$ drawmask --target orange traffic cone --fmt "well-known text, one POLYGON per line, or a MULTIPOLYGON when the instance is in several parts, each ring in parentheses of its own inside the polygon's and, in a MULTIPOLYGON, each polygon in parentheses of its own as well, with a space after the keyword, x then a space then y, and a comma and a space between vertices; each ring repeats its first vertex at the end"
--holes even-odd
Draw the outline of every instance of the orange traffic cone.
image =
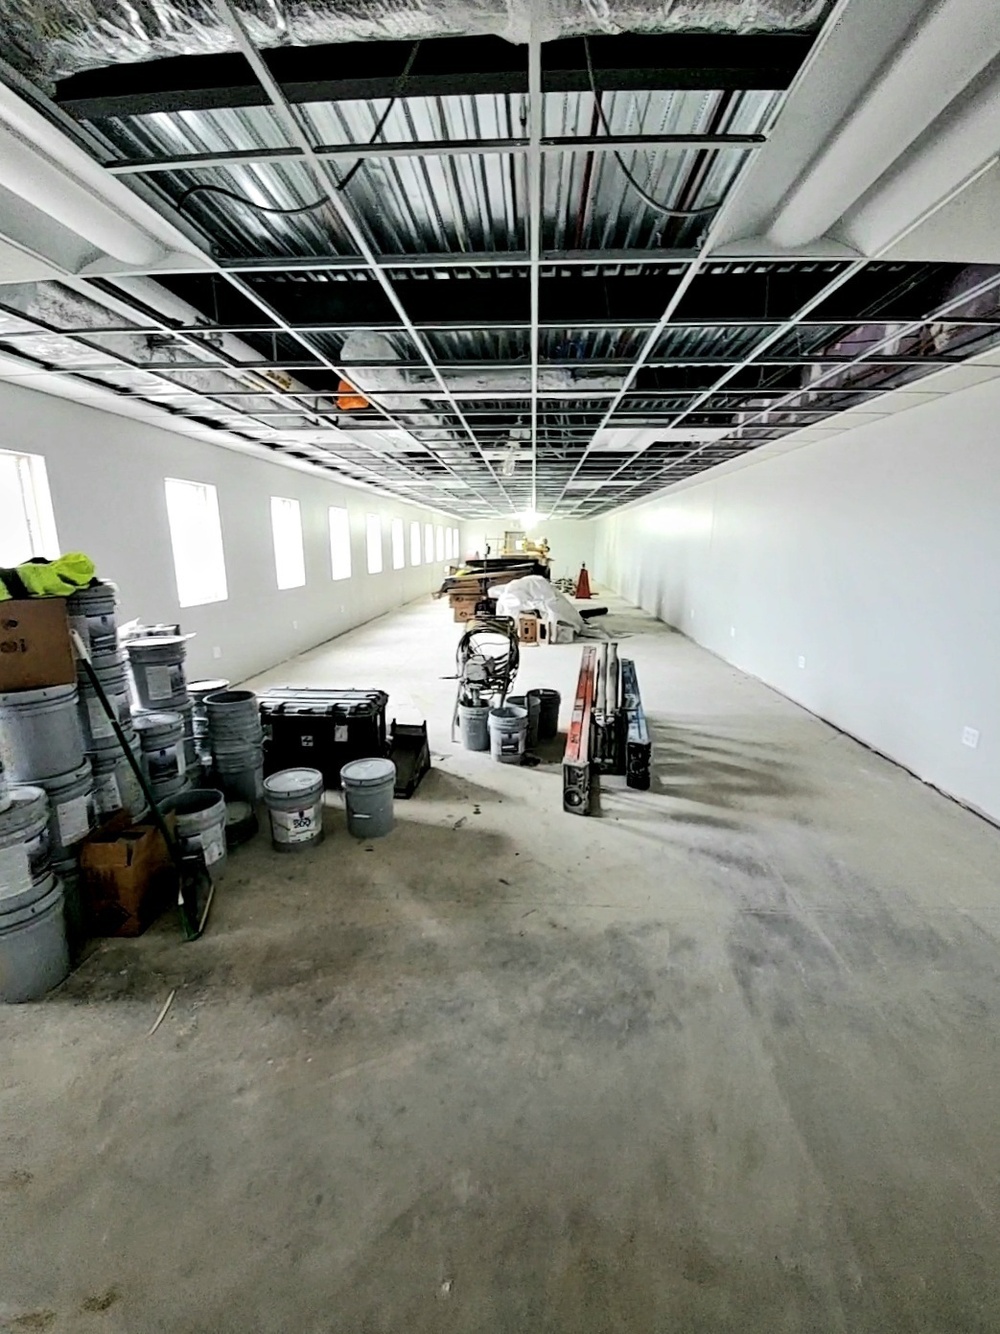
POLYGON ((592 596, 588 572, 585 564, 583 564, 577 581, 575 592, 575 597, 579 599, 588 599, 592 596))

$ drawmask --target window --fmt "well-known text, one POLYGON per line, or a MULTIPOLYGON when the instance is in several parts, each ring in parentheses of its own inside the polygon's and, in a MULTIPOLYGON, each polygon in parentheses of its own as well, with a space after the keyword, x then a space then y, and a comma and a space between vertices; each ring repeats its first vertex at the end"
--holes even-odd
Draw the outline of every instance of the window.
POLYGON ((347 508, 329 507, 329 523, 331 558, 331 574, 333 580, 350 579, 352 571, 350 527, 349 516, 347 508))
POLYGON ((459 553, 459 534, 457 528, 451 528, 449 531, 449 551, 448 553, 451 558, 457 558, 459 553))
POLYGON ((383 571, 383 560, 381 521, 380 516, 368 514, 366 519, 367 566, 369 574, 377 574, 383 571))
POLYGON ((393 518, 391 522, 392 567, 396 570, 404 568, 405 564, 405 536, 403 520, 399 518, 393 518))
POLYGON ((228 600, 228 591, 217 489, 212 485, 168 478, 164 482, 179 604, 182 608, 228 600))
POLYGON ((421 527, 419 522, 413 521, 410 525, 410 566, 418 566, 421 564, 421 527))
POLYGON ((304 586, 306 582, 305 564, 300 505, 298 500, 272 496, 270 501, 271 509, 271 518, 277 585, 280 590, 304 586))
POLYGON ((36 455, 0 451, 0 566, 14 566, 37 556, 53 559, 59 555, 59 550, 44 458, 36 455))
POLYGON ((424 559, 425 563, 431 563, 434 558, 434 533, 433 526, 428 523, 424 525, 424 559))
POLYGON ((441 563, 445 558, 445 551, 444 528, 439 524, 436 528, 436 560, 441 563))

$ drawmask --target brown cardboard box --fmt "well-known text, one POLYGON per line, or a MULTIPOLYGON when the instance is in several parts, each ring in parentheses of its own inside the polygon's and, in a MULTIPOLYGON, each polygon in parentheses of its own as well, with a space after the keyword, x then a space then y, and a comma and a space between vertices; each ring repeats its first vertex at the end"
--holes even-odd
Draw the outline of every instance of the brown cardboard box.
POLYGON ((0 691, 22 690, 76 683, 76 666, 71 644, 65 598, 41 598, 0 601, 0 691))
POLYGON ((539 619, 535 614, 518 615, 518 639, 521 644, 530 645, 539 643, 539 619))
POLYGON ((478 596, 474 599, 469 601, 463 600, 456 600, 451 603, 453 610, 453 620, 457 623, 467 622, 475 617, 475 608, 480 600, 478 596))
MULTIPOLYGON (((152 824, 131 824, 125 812, 112 817, 81 845, 80 862, 83 900, 89 927, 94 934, 110 936, 138 936, 177 898, 176 870, 161 832, 152 824)), ((172 828, 173 816, 167 816, 168 826, 172 828)))

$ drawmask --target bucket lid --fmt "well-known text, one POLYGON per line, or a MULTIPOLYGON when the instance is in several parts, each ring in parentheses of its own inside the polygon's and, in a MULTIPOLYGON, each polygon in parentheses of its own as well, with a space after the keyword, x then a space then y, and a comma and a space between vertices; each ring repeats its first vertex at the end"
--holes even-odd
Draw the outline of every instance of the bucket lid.
POLYGON ((183 728, 183 720, 180 714, 175 712, 150 712, 133 714, 133 725, 139 733, 154 732, 162 729, 173 730, 179 727, 183 728))
POLYGON ((0 816, 0 844, 7 845, 21 840, 16 836, 20 835, 40 818, 47 819, 47 796, 42 788, 35 786, 21 786, 10 789, 11 804, 0 816))
POLYGON ((383 758, 366 758, 350 762, 341 769, 341 781, 355 786, 365 786, 381 784, 390 779, 394 780, 396 775, 396 766, 391 760, 383 758))
POLYGON ((72 684, 44 687, 35 689, 0 692, 0 709, 41 704, 51 702, 64 702, 77 697, 77 686, 72 684))
POLYGON ((320 771, 308 768, 295 768, 281 771, 270 776, 264 780, 264 792, 274 797, 299 797, 317 788, 323 789, 324 779, 320 771))
POLYGON ((182 653, 186 651, 187 636, 173 635, 164 635, 134 639, 127 642, 126 647, 130 657, 141 657, 147 653, 151 655, 166 649, 180 649, 182 653))
POLYGON ((37 780, 36 785, 44 789, 47 793, 54 794, 85 780, 89 780, 92 776, 92 766, 89 757, 80 765, 57 775, 37 780))
POLYGON ((41 882, 35 882, 21 890, 7 894, 0 893, 0 926, 8 930, 24 921, 40 915, 62 896, 62 885, 51 870, 41 882))
POLYGON ((189 694, 195 697, 202 697, 208 694, 227 690, 230 684, 229 680, 220 678, 194 681, 188 683, 189 694))

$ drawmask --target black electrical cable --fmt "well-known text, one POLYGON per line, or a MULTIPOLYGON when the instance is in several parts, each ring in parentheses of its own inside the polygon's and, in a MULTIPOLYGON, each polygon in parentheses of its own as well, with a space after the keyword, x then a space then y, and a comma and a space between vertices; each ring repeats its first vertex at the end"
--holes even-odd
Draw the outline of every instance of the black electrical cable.
MULTIPOLYGON (((626 179, 632 187, 649 206, 669 217, 681 219, 694 219, 716 211, 720 207, 721 201, 695 209, 678 209, 665 204, 655 198, 637 181, 619 152, 613 149, 613 155, 626 179)), ((592 64, 588 38, 583 37, 588 75, 597 111, 605 133, 608 137, 612 137, 612 130, 605 114, 597 88, 592 64)))
MULTIPOLYGON (((206 184, 193 186, 183 192, 174 206, 181 212, 190 198, 198 193, 208 193, 223 196, 237 203, 260 212, 281 216, 293 216, 313 211, 328 205, 329 201, 326 197, 301 206, 287 207, 268 206, 224 187, 206 184)), ((397 81, 396 87, 376 125, 368 141, 369 147, 376 143, 412 69, 421 45, 420 39, 413 44, 405 66, 397 81)), ((344 190, 367 159, 361 155, 344 177, 335 181, 338 193, 344 190)))

